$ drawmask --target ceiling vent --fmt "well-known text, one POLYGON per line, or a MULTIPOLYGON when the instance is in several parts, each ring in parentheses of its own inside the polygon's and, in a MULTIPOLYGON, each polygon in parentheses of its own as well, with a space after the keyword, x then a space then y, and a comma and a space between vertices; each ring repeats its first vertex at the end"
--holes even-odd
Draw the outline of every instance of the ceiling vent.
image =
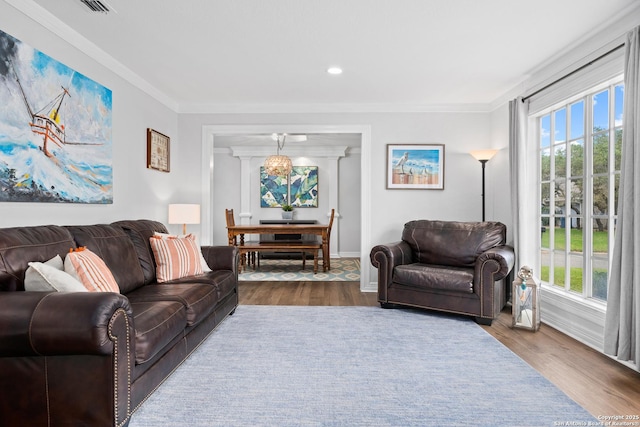
POLYGON ((104 1, 98 0, 79 0, 93 12, 110 13, 111 9, 108 4, 104 1))

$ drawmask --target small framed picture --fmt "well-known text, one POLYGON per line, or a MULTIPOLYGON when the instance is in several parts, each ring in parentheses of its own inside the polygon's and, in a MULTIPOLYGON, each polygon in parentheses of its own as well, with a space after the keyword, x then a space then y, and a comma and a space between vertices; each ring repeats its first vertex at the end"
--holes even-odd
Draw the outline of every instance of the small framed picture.
POLYGON ((387 144, 387 181, 386 188, 391 189, 427 189, 444 190, 444 144, 387 144))
POLYGON ((158 170, 164 172, 170 172, 170 138, 167 136, 152 129, 148 128, 147 131, 147 168, 158 170))

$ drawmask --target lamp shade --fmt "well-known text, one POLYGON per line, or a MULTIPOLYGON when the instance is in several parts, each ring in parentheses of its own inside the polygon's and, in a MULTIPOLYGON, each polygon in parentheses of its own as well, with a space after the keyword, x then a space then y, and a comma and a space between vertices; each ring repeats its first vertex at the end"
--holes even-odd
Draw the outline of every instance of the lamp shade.
POLYGON ((264 165, 265 171, 268 175, 273 176, 285 176, 289 174, 292 169, 292 164, 291 160, 288 156, 280 155, 273 155, 266 158, 264 165))
POLYGON ((200 224, 200 204, 170 204, 168 210, 168 224, 200 224))
POLYGON ((475 150, 470 152, 470 153, 476 160, 481 161, 487 161, 491 159, 498 151, 499 150, 493 149, 487 149, 485 150, 475 150))

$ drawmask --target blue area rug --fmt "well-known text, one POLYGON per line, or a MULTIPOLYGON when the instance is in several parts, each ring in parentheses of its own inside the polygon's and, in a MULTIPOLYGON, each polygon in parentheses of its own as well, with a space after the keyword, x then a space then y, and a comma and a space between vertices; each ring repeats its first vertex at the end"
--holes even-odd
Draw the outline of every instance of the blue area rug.
POLYGON ((527 364, 469 319, 411 310, 386 310, 375 307, 240 306, 133 415, 130 427, 187 426, 433 426, 551 426, 570 421, 587 426, 598 421, 527 364))
POLYGON ((331 260, 331 270, 324 272, 322 266, 322 261, 319 261, 318 272, 314 274, 313 269, 313 259, 307 259, 305 270, 302 269, 302 260, 264 259, 260 260, 260 266, 255 268, 249 267, 241 271, 239 275, 239 281, 360 281, 360 260, 356 258, 336 258, 331 260))

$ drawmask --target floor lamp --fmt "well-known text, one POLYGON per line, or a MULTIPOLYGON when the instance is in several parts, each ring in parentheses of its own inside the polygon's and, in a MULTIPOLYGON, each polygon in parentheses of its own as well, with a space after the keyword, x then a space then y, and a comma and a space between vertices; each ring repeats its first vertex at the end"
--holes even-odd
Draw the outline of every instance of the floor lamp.
POLYGON ((183 224, 183 235, 186 235, 186 224, 200 224, 200 204, 170 204, 168 208, 168 224, 183 224))
POLYGON ((486 221, 485 220, 485 166, 488 161, 496 154, 498 150, 492 149, 487 150, 479 150, 471 151, 470 154, 481 163, 482 167, 482 222, 486 221))

